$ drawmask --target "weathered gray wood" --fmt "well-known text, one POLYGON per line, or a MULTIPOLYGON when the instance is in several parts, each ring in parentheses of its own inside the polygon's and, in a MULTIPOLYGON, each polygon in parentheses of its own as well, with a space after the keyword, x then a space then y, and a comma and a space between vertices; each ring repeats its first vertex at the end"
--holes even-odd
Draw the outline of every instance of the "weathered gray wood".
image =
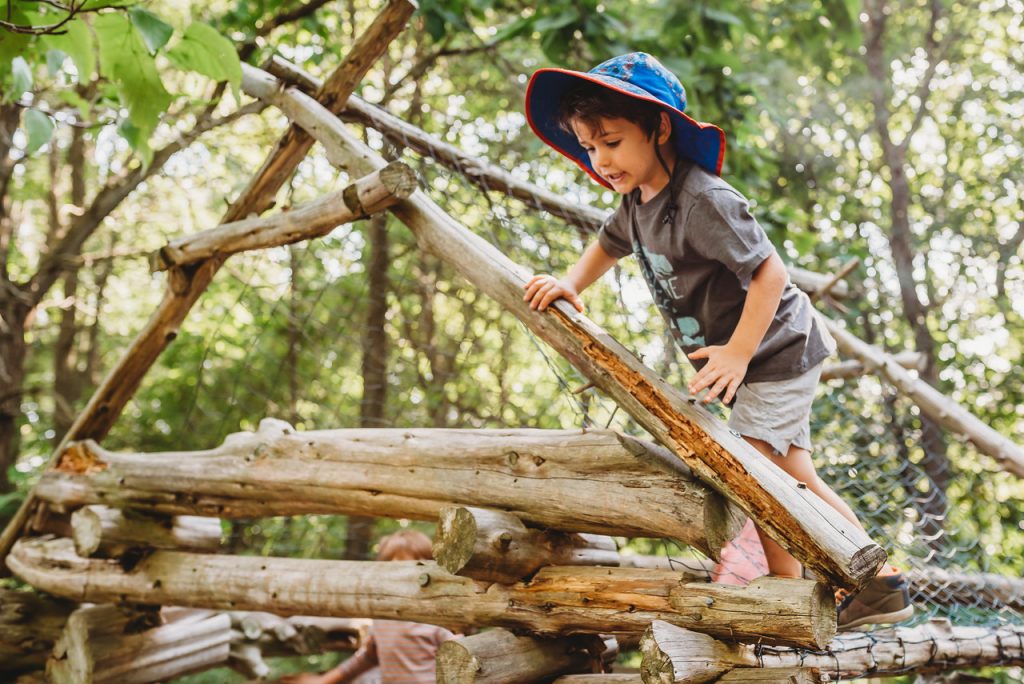
POLYGON ((258 432, 233 434, 221 447, 209 451, 154 454, 110 453, 89 442, 73 444, 57 469, 46 472, 35 490, 43 500, 68 505, 100 503, 170 514, 196 513, 227 518, 326 513, 387 516, 395 518, 436 519, 441 507, 452 503, 505 510, 534 525, 563 530, 627 536, 675 537, 712 555, 738 533, 744 518, 712 489, 666 469, 634 440, 610 431, 382 429, 362 429, 297 432, 281 421, 266 420, 258 432))
POLYGON ((529 684, 562 674, 590 671, 594 662, 601 663, 605 645, 600 637, 592 635, 555 639, 542 639, 526 636, 517 636, 505 629, 497 628, 467 637, 462 637, 443 643, 436 654, 436 676, 438 684, 529 684))
POLYGON ((704 558, 686 557, 678 557, 636 554, 630 555, 620 554, 619 567, 625 567, 668 570, 675 571, 690 580, 699 580, 710 581, 712 577, 716 563, 712 560, 704 558))
MULTIPOLYGON (((822 370, 821 380, 825 381, 833 379, 848 379, 862 376, 871 372, 871 367, 856 359, 852 359, 825 366, 822 370)), ((892 355, 893 360, 901 366, 909 370, 922 370, 925 359, 923 355, 914 351, 904 351, 892 355)))
POLYGON ((472 625, 529 629, 538 636, 563 636, 575 633, 625 634, 642 632, 655 618, 720 637, 818 647, 828 643, 835 630, 834 598, 822 585, 804 580, 762 578, 747 587, 681 582, 675 572, 599 567, 546 567, 529 581, 512 585, 486 584, 451 574, 431 562, 362 562, 246 557, 154 551, 127 573, 116 560, 78 558, 69 539, 21 539, 7 559, 13 572, 34 586, 77 601, 103 602, 112 600, 237 610, 267 610, 280 615, 299 614, 414 620, 461 628, 472 625))
POLYGON ((614 540, 609 536, 568 533, 527 528, 516 516, 505 512, 469 507, 443 507, 440 513, 439 523, 433 546, 434 559, 449 572, 491 582, 515 583, 547 565, 592 565, 619 566, 619 554, 614 540))
POLYGON ((0 589, 0 680, 6 681, 19 673, 42 669, 70 614, 76 608, 73 603, 27 591, 17 591, 13 589, 0 589))
MULTIPOLYGON (((392 212, 413 231, 421 247, 443 259, 482 291, 492 297, 571 362, 662 443, 671 448, 696 475, 726 495, 760 524, 762 529, 808 567, 838 586, 857 587, 876 574, 887 554, 864 533, 809 490, 775 466, 709 412, 655 374, 593 322, 561 300, 545 312, 532 311, 522 297, 523 286, 531 274, 448 215, 420 191, 394 206, 392 212)), ((294 88, 282 88, 275 77, 243 64, 243 89, 249 94, 274 105, 323 144, 329 161, 353 174, 362 175, 385 164, 384 160, 346 129, 344 125, 313 100, 294 88)))
POLYGON ((187 550, 201 552, 215 552, 220 548, 221 530, 220 520, 216 518, 193 516, 156 516, 133 510, 119 510, 105 506, 93 505, 78 509, 71 516, 72 535, 78 555, 89 556, 100 553, 110 556, 120 554, 130 547, 139 547, 187 550))
POLYGON ((142 621, 147 617, 109 605, 99 605, 80 608, 71 614, 46 666, 47 677, 55 684, 145 684, 162 681, 221 665, 227 661, 230 637, 230 621, 227 615, 198 612, 161 625, 158 612, 155 623, 142 621))
POLYGON ((942 427, 968 439, 982 452, 995 459, 1001 467, 1019 477, 1024 477, 1024 448, 987 425, 954 400, 913 375, 899 364, 893 357, 880 349, 861 340, 834 321, 825 318, 827 328, 836 340, 839 350, 845 355, 857 358, 872 369, 877 369, 883 377, 918 406, 923 414, 942 427))
POLYGON ((386 166, 357 180, 342 190, 324 196, 281 213, 264 217, 255 217, 221 225, 173 240, 152 256, 152 270, 160 271, 215 257, 222 258, 240 252, 285 245, 326 235, 339 225, 352 222, 384 210, 400 199, 408 198, 417 185, 414 170, 400 162, 391 162, 386 166))
MULTIPOLYGON (((343 119, 357 122, 380 132, 396 145, 407 147, 433 159, 462 175, 486 191, 497 191, 516 198, 565 220, 570 224, 595 233, 607 218, 607 212, 585 204, 573 204, 554 192, 519 178, 483 158, 475 157, 370 103, 352 95, 341 115, 343 119)), ((275 55, 264 68, 288 85, 294 85, 308 95, 316 92, 322 86, 320 81, 294 64, 275 55)), ((794 284, 809 293, 818 292, 832 280, 832 275, 816 273, 796 266, 788 266, 790 277, 794 284)), ((839 280, 829 290, 829 295, 836 298, 848 297, 849 291, 847 283, 839 280)))

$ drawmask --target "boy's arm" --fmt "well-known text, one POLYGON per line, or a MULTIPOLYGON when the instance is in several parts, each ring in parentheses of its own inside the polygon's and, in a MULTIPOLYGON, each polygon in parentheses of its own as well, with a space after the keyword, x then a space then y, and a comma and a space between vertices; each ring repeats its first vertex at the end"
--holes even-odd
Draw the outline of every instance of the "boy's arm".
POLYGON ((773 252, 755 271, 749 284, 746 299, 740 319, 727 345, 705 347, 688 355, 692 359, 708 358, 708 362, 689 382, 689 392, 694 395, 707 387, 711 387, 703 402, 708 403, 724 391, 722 401, 729 404, 746 373, 748 364, 764 337, 777 311, 788 277, 785 267, 777 253, 773 252))
POLYGON ((579 296, 582 291, 605 273, 617 262, 618 258, 611 255, 601 246, 600 242, 594 241, 585 251, 577 262, 563 279, 558 279, 553 276, 545 274, 533 276, 524 286, 526 293, 523 301, 529 301, 532 309, 543 310, 557 298, 565 298, 582 313, 584 308, 579 296))

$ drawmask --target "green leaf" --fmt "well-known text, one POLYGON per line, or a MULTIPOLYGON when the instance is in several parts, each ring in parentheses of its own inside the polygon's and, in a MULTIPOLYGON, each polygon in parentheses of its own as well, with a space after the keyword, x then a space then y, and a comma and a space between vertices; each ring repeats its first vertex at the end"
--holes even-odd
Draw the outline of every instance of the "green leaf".
POLYGON ((57 92, 57 97, 67 104, 78 109, 82 116, 86 116, 91 107, 89 102, 75 91, 68 89, 62 89, 57 92))
POLYGON ((78 83, 87 83, 91 81, 95 67, 95 59, 93 38, 92 33, 84 22, 76 18, 64 26, 62 30, 66 29, 65 33, 46 35, 41 37, 42 44, 49 49, 58 50, 68 55, 72 60, 78 72, 78 83))
POLYGON ((118 132, 129 144, 142 161, 144 166, 148 167, 152 160, 153 156, 153 152, 149 144, 149 133, 135 126, 130 120, 122 120, 118 127, 118 132))
POLYGON ((174 63, 183 69, 195 71, 217 81, 228 81, 235 91, 239 91, 241 79, 241 66, 233 43, 207 24, 194 22, 187 27, 181 40, 167 52, 167 56, 174 63))
POLYGON ((163 21, 153 13, 141 7, 135 6, 130 9, 128 13, 132 23, 141 35, 150 53, 154 54, 167 43, 173 32, 173 27, 163 21))
POLYGON ((31 70, 28 64, 23 57, 19 56, 12 60, 11 66, 13 77, 13 90, 11 94, 11 99, 17 99, 25 92, 32 88, 33 79, 31 70))
POLYGON ((497 43, 522 35, 527 32, 532 30, 534 17, 523 17, 507 24, 496 32, 490 42, 497 43))
POLYGON ((743 25, 742 19, 726 11, 705 7, 701 9, 704 16, 719 23, 739 26, 743 25))
POLYGON ((153 131, 161 115, 167 108, 172 98, 163 85, 156 69, 153 57, 149 54, 138 33, 129 21, 120 13, 96 15, 94 23, 99 40, 100 54, 100 70, 102 74, 116 84, 121 102, 128 107, 130 121, 147 137, 153 131))
POLYGON ((580 16, 576 9, 567 9, 556 15, 547 17, 543 17, 537 20, 534 26, 535 30, 542 33, 559 29, 579 20, 580 16))
POLYGON ((35 109, 28 109, 24 116, 24 125, 28 135, 28 142, 26 153, 30 155, 34 153, 49 141, 52 135, 54 128, 53 122, 49 116, 35 109))

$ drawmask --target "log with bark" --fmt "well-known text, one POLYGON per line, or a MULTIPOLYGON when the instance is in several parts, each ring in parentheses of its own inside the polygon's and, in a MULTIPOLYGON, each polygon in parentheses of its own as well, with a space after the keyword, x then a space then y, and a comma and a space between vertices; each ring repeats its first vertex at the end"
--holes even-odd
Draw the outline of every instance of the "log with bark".
POLYGON ((762 645, 727 644, 691 630, 656 621, 642 639, 644 657, 643 666, 652 676, 665 676, 660 681, 715 681, 711 679, 686 679, 687 667, 696 662, 703 662, 705 670, 724 676, 727 672, 761 668, 772 671, 788 668, 809 668, 831 678, 856 678, 866 676, 893 676, 901 674, 996 666, 1016 666, 1024 664, 1024 625, 998 625, 990 627, 952 626, 947 620, 937 619, 918 626, 881 629, 867 633, 851 632, 837 634, 827 649, 813 650, 762 645))
POLYGON ((46 666, 47 678, 55 684, 79 684, 83 682, 121 684, 144 684, 163 681, 226 664, 228 656, 230 637, 230 620, 227 615, 198 611, 179 612, 164 623, 159 611, 142 612, 111 605, 81 607, 71 614, 46 666))
POLYGON ((436 675, 438 684, 529 684, 563 674, 600 671, 618 649, 613 638, 609 643, 595 634, 553 639, 542 639, 530 636, 517 636, 506 629, 498 628, 448 641, 442 644, 436 655, 436 675))
POLYGON ((99 505, 81 507, 71 515, 71 530, 77 553, 82 556, 101 554, 111 557, 120 555, 130 548, 151 548, 174 549, 202 552, 215 552, 220 548, 221 534, 221 522, 216 518, 193 516, 158 516, 130 509, 121 510, 99 505))
POLYGON ((809 581, 764 577, 745 587, 682 581, 677 573, 656 570, 592 567, 546 567, 528 581, 512 585, 486 584, 449 573, 431 561, 371 562, 225 556, 156 550, 128 571, 113 559, 84 559, 75 554, 71 540, 24 538, 18 542, 8 558, 12 571, 35 587, 82 602, 129 601, 230 610, 264 610, 280 615, 294 614, 399 619, 426 622, 460 629, 470 626, 496 626, 530 630, 539 636, 563 636, 576 633, 625 634, 642 632, 655 618, 713 635, 744 640, 821 647, 828 643, 835 631, 834 597, 824 584, 809 581))
POLYGON ((469 507, 442 507, 433 547, 434 559, 449 572, 484 581, 512 584, 531 575, 545 565, 588 565, 619 566, 619 555, 614 539, 608 536, 570 533, 527 528, 518 517, 506 512, 469 507))
POLYGON ((73 444, 56 469, 45 473, 35 491, 43 500, 68 506, 97 503, 142 509, 165 514, 197 513, 229 518, 326 513, 387 516, 394 518, 436 519, 442 506, 455 503, 505 510, 534 525, 561 530, 626 536, 675 537, 711 555, 736 535, 744 520, 738 510, 709 488, 666 467, 643 442, 608 431, 389 429, 359 429, 298 432, 282 421, 263 420, 259 432, 232 434, 221 447, 209 451, 148 454, 109 453, 90 442, 73 444))
MULTIPOLYGON (((763 530, 806 565, 837 586, 858 587, 876 574, 887 554, 864 533, 803 485, 780 470, 689 396, 668 384, 598 326, 561 300, 544 312, 533 311, 523 299, 522 292, 531 272, 512 262, 496 248, 449 216, 420 191, 392 207, 392 212, 411 229, 421 247, 446 261, 468 280, 516 316, 580 370, 659 441, 669 447, 700 478, 727 496, 760 524, 763 530)), ((282 88, 279 81, 261 70, 243 64, 243 91, 275 106, 318 139, 332 164, 359 176, 386 165, 383 159, 346 129, 345 125, 311 98, 293 88, 282 88)))
POLYGON ((33 592, 10 589, 0 589, 0 679, 6 680, 24 672, 42 669, 69 616, 75 607, 73 603, 33 592))
POLYGON ((285 245, 326 235, 340 225, 350 223, 386 209, 400 199, 408 198, 417 185, 414 170, 399 161, 392 163, 354 182, 342 190, 324 196, 275 215, 243 219, 175 239, 155 253, 151 259, 153 271, 161 271, 216 257, 223 258, 236 253, 285 245))

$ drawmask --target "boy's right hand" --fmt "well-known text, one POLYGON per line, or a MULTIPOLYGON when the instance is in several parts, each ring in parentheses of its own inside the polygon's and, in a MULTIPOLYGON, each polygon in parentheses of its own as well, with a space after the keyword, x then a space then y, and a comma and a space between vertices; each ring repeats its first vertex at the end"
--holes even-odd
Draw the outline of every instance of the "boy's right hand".
POLYGON ((526 293, 523 299, 529 303, 531 309, 543 311, 554 301, 559 298, 564 298, 580 312, 584 312, 584 306, 575 288, 565 281, 548 274, 540 274, 532 277, 524 286, 526 293))

